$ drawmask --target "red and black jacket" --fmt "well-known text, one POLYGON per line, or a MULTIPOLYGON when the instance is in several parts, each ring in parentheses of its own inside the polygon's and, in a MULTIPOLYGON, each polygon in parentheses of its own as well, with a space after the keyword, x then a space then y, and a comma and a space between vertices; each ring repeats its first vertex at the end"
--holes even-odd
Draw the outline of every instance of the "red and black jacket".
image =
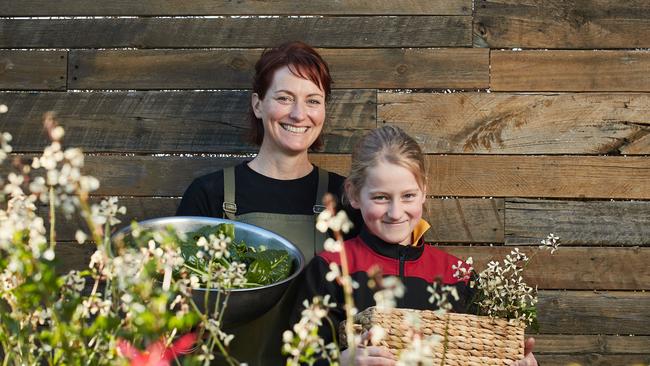
MULTIPOLYGON (((426 290, 434 281, 441 281, 442 284, 456 286, 460 297, 459 301, 452 301, 454 312, 466 313, 474 291, 464 282, 453 277, 452 265, 457 265, 459 259, 424 242, 419 238, 416 245, 406 246, 388 243, 373 235, 364 227, 358 236, 344 243, 348 261, 349 270, 352 277, 360 286, 353 293, 355 306, 359 311, 375 305, 373 295, 375 290, 368 288, 368 271, 374 266, 379 266, 383 276, 399 276, 406 289, 403 298, 397 300, 397 307, 404 308, 437 310, 437 306, 428 301, 431 293, 426 290)), ((340 265, 340 253, 323 252, 312 259, 304 271, 297 300, 297 304, 292 315, 292 325, 298 321, 303 307, 302 302, 306 299, 310 300, 315 296, 331 295, 331 301, 336 303, 337 307, 331 310, 329 315, 338 330, 338 323, 345 319, 343 288, 335 282, 326 281, 325 277, 329 270, 329 265, 333 262, 340 265)), ((329 326, 323 326, 320 332, 326 344, 332 341, 332 335, 329 326)))

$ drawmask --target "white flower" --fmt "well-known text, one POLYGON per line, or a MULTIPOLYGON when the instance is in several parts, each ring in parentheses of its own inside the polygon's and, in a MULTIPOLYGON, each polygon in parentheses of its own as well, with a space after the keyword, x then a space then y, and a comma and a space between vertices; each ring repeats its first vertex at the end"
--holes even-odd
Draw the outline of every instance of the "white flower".
POLYGON ((194 289, 199 288, 200 284, 200 282, 199 278, 195 275, 191 275, 190 278, 190 287, 194 289))
POLYGON ((331 217, 332 216, 330 211, 328 210, 324 210, 318 215, 317 220, 316 226, 317 230, 323 233, 327 232, 327 231, 329 227, 328 223, 331 217))
POLYGON ((333 262, 329 264, 330 271, 325 275, 326 280, 331 282, 340 277, 341 275, 340 269, 338 265, 333 262))
POLYGON ((50 261, 54 260, 55 256, 55 251, 50 248, 51 249, 47 249, 43 254, 43 258, 49 261, 50 261))
POLYGON ((53 128, 51 132, 51 138, 56 141, 58 141, 62 139, 65 133, 63 128, 61 126, 57 126, 53 128))
POLYGON ((340 252, 342 248, 343 243, 341 241, 333 239, 334 238, 327 238, 324 243, 324 248, 326 251, 333 252, 340 252))
POLYGON ((125 303, 128 304, 132 302, 133 300, 132 294, 126 293, 122 295, 120 299, 125 303))
POLYGON ((79 181, 81 191, 90 192, 96 191, 99 187, 99 180, 91 176, 82 176, 79 181))
POLYGON ((398 276, 386 276, 381 281, 382 288, 373 295, 377 309, 380 311, 388 310, 397 306, 396 298, 402 298, 405 292, 405 288, 398 276))
POLYGON ((539 247, 541 249, 547 249, 551 251, 551 254, 554 254, 556 250, 557 251, 560 244, 559 239, 560 238, 552 233, 550 233, 547 237, 547 238, 541 241, 542 246, 541 244, 539 247))
POLYGON ((88 236, 84 232, 80 230, 76 230, 75 235, 75 239, 79 244, 83 244, 87 239, 88 236))
POLYGON ((347 233, 353 226, 352 222, 348 218, 346 213, 342 210, 338 211, 333 217, 329 210, 323 210, 318 216, 316 226, 317 230, 324 233, 329 229, 336 232, 341 231, 347 233))

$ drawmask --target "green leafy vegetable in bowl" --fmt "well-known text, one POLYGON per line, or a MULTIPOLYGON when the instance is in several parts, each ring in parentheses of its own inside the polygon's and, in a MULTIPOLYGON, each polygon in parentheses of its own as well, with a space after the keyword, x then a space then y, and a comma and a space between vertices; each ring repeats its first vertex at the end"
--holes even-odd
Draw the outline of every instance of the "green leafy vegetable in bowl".
MULTIPOLYGON (((206 282, 205 278, 209 267, 227 269, 234 265, 245 265, 244 280, 235 282, 230 288, 250 288, 268 285, 278 282, 290 276, 292 272, 293 260, 288 251, 279 249, 271 249, 249 246, 244 241, 235 241, 235 224, 224 223, 217 225, 207 225, 180 235, 172 227, 168 227, 167 231, 176 242, 180 250, 180 255, 183 259, 183 269, 199 278, 202 284, 206 282)), ((143 232, 139 235, 156 235, 150 232, 143 232)), ((178 277, 180 268, 175 268, 174 272, 178 277)))

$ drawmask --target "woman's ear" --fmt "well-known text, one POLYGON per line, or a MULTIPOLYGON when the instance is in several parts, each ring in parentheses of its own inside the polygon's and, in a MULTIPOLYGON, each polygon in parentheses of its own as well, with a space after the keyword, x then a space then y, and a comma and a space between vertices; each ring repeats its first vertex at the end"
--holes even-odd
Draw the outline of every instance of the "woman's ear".
POLYGON ((345 195, 349 202, 351 206, 355 209, 359 209, 360 207, 358 197, 353 187, 352 183, 346 180, 344 185, 345 191, 345 195))
POLYGON ((262 118, 261 107, 261 103, 262 101, 257 93, 253 93, 251 97, 251 106, 256 117, 260 119, 262 118))

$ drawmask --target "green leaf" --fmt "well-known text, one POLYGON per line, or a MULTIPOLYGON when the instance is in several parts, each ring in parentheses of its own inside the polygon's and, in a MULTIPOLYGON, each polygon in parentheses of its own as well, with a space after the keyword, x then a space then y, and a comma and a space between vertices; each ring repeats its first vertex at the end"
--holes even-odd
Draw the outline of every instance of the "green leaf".
POLYGON ((252 259, 251 264, 249 265, 246 277, 249 282, 261 285, 266 285, 274 283, 290 276, 292 263, 291 258, 287 252, 283 250, 266 250, 258 252, 250 253, 247 256, 252 259))

